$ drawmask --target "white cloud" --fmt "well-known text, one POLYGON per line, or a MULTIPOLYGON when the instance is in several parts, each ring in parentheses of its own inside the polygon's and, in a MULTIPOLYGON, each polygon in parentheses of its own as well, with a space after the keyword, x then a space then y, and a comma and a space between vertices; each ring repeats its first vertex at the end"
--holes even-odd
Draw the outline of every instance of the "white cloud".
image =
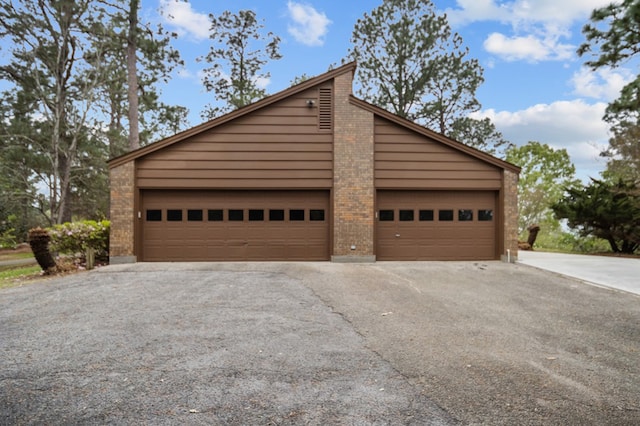
POLYGON ((457 0, 457 8, 447 8, 445 12, 451 25, 457 26, 478 21, 497 21, 510 24, 515 27, 519 27, 524 24, 541 23, 552 23, 568 25, 577 20, 583 20, 588 17, 592 10, 610 4, 612 0, 520 0, 499 2, 495 0, 457 0))
POLYGON ((288 28, 288 32, 293 36, 296 41, 309 46, 320 46, 324 44, 323 38, 328 31, 328 27, 331 22, 324 13, 320 13, 310 5, 289 1, 287 5, 290 17, 293 22, 288 28))
POLYGON ((182 79, 188 80, 193 79, 197 79, 197 76, 192 73, 194 72, 192 72, 186 68, 181 68, 177 70, 177 76, 182 79))
POLYGON ((559 22, 569 24, 574 21, 583 19, 589 16, 593 9, 609 5, 612 0, 564 0, 560 1, 556 0, 516 0, 512 5, 513 15, 518 19, 522 21, 528 21, 532 20, 544 22, 559 22))
POLYGON ((623 87, 635 78, 633 74, 630 70, 622 68, 615 71, 609 68, 598 69, 597 71, 593 71, 585 67, 573 74, 571 81, 574 87, 574 93, 577 95, 605 101, 610 101, 618 98, 623 87))
POLYGON ((570 45, 559 43, 557 39, 540 39, 532 35, 521 37, 516 36, 512 37, 507 37, 499 33, 493 33, 488 36, 483 45, 487 51, 504 59, 509 61, 524 60, 532 62, 536 62, 546 60, 565 60, 571 58, 575 47, 570 45))
POLYGON ((443 11, 447 14, 448 22, 455 27, 464 25, 471 22, 488 20, 495 21, 505 22, 509 20, 510 9, 504 5, 497 5, 494 0, 457 0, 457 4, 458 8, 448 8, 443 11))
POLYGON ((160 11, 166 22, 175 27, 178 33, 189 35, 197 40, 202 40, 208 38, 211 25, 207 14, 197 12, 193 10, 191 5, 188 1, 168 0, 160 0, 160 11))
POLYGON ((475 118, 489 117, 506 139, 518 145, 523 145, 530 141, 536 141, 546 143, 555 148, 566 148, 577 170, 577 176, 583 180, 589 177, 596 177, 605 168, 605 162, 599 155, 603 148, 607 146, 609 136, 607 125, 602 119, 606 106, 604 102, 589 104, 581 100, 559 101, 549 104, 538 104, 523 110, 512 112, 489 109, 473 114, 475 118))
POLYGON ((258 88, 262 89, 266 89, 267 87, 271 82, 271 81, 270 77, 256 77, 255 79, 255 83, 258 88))
POLYGON ((500 2, 496 0, 457 0, 457 7, 444 10, 454 27, 480 21, 496 21, 511 26, 513 34, 509 35, 493 33, 486 39, 484 45, 489 52, 507 60, 523 60, 534 62, 545 60, 564 60, 574 57, 575 46, 561 42, 561 40, 571 37, 571 27, 578 21, 585 22, 592 10, 609 4, 611 0, 517 0, 500 2))

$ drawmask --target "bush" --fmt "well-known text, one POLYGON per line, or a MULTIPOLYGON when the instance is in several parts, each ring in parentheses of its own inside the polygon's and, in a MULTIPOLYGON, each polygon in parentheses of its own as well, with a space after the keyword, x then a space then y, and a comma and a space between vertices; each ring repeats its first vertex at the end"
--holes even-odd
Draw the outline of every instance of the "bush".
POLYGON ((0 248, 6 248, 15 249, 17 245, 17 239, 15 235, 15 230, 12 228, 10 228, 0 233, 0 248))
POLYGON ((89 220, 84 221, 70 222, 53 226, 49 231, 51 238, 51 249, 55 252, 73 255, 76 254, 84 254, 89 249, 93 249, 96 255, 102 257, 108 256, 109 244, 109 234, 110 222, 107 220, 97 222, 89 220))
POLYGON ((600 239, 592 236, 582 237, 570 232, 559 232, 555 233, 546 233, 540 234, 536 242, 536 249, 540 250, 565 252, 568 253, 594 253, 611 252, 610 248, 606 240, 600 239))
POLYGON ((17 220, 17 215, 9 215, 5 221, 0 222, 0 248, 6 248, 15 249, 17 245, 18 240, 15 234, 15 229, 14 225, 17 220))

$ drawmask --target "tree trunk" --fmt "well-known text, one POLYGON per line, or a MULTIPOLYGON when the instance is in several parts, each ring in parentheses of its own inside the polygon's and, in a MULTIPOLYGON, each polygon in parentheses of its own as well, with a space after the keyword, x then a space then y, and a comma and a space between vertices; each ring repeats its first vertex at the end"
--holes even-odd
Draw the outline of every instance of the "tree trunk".
POLYGON ((54 273, 56 271, 57 267, 56 263, 49 249, 50 236, 46 230, 41 228, 34 228, 29 231, 29 243, 33 253, 39 265, 46 274, 54 273))
POLYGON ((65 155, 61 155, 59 161, 59 174, 60 178, 59 185, 59 193, 60 195, 58 209, 58 213, 56 217, 55 223, 59 224, 72 221, 72 206, 71 204, 72 200, 70 179, 71 171, 71 160, 65 155))
POLYGON ((633 242, 628 240, 624 240, 623 243, 622 247, 621 252, 627 254, 633 254, 636 250, 638 246, 638 245, 633 242))
POLYGON ((136 65, 137 39, 138 11, 139 4, 139 0, 130 0, 129 21, 129 28, 127 40, 127 58, 128 90, 128 97, 129 109, 128 113, 129 129, 129 147, 131 151, 139 148, 138 107, 139 103, 138 94, 137 63, 136 65))
POLYGON ((529 234, 527 242, 530 246, 532 251, 533 250, 534 244, 537 238, 540 228, 540 226, 536 224, 532 224, 534 225, 530 225, 527 229, 529 232, 529 234))

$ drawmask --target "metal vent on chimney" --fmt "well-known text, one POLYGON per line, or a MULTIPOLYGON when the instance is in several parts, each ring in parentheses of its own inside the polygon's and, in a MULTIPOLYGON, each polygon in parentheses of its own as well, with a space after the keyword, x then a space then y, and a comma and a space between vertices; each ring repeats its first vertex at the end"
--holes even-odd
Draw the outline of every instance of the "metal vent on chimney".
POLYGON ((332 89, 328 87, 326 88, 319 88, 319 95, 318 110, 319 118, 318 125, 320 130, 332 130, 332 120, 333 116, 332 111, 332 89))

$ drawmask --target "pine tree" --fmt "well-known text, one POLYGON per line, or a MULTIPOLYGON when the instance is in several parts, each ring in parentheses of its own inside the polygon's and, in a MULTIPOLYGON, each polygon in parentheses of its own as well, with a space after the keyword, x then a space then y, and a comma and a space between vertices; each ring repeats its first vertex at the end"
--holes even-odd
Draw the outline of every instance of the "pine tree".
POLYGON ((209 119, 231 110, 239 108, 266 96, 266 92, 259 84, 259 80, 269 78, 270 74, 261 70, 271 60, 276 60, 281 58, 279 51, 280 38, 269 32, 263 34, 261 30, 265 27, 257 20, 255 12, 248 10, 240 10, 237 15, 225 10, 220 16, 208 15, 212 23, 210 37, 213 43, 210 48, 209 53, 198 59, 211 65, 204 69, 204 83, 206 90, 215 94, 218 101, 224 102, 222 106, 208 106, 202 114, 203 119, 209 119))
POLYGON ((400 116, 427 126, 445 135, 452 134, 454 120, 465 117, 481 107, 474 94, 483 80, 483 71, 477 60, 468 57, 469 51, 464 47, 462 37, 452 32, 445 16, 436 14, 434 5, 428 0, 385 0, 382 4, 357 21, 352 36, 348 58, 358 62, 357 76, 360 86, 357 93, 362 98, 400 116))

